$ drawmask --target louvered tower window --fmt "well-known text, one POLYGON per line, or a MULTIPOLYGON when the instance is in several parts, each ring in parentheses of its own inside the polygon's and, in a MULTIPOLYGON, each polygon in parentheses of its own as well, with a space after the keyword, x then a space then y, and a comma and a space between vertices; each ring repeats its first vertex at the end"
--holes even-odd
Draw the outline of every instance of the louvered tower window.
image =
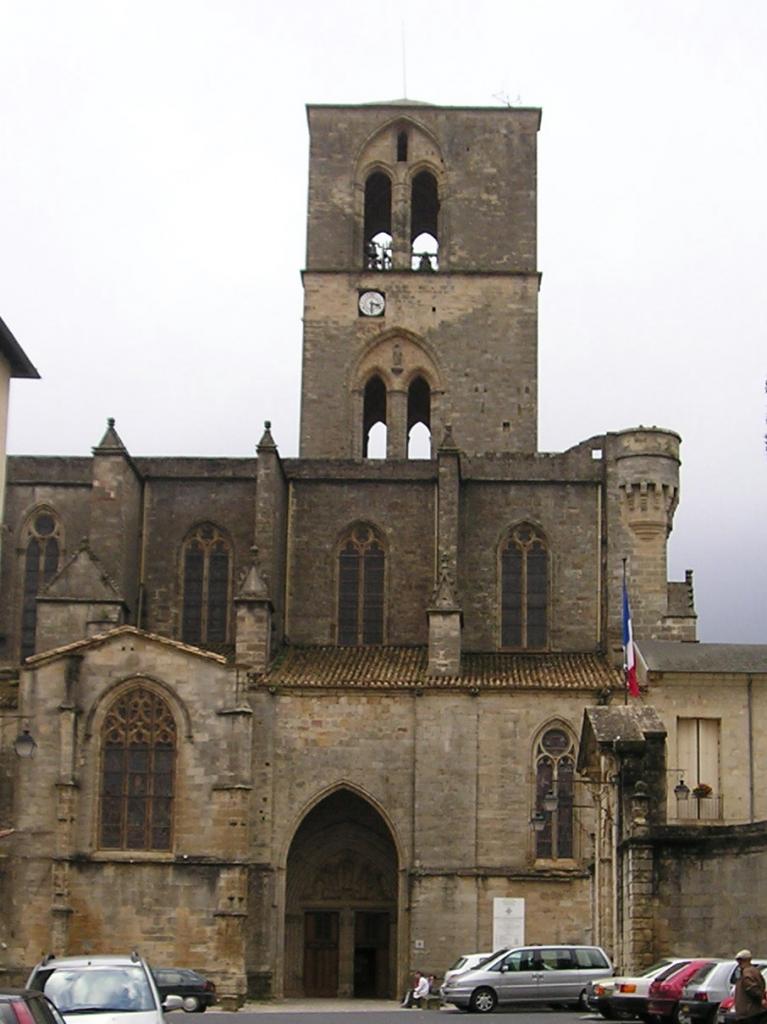
POLYGON ((51 510, 38 510, 31 518, 26 531, 26 542, 24 554, 22 611, 21 626, 21 656, 23 660, 35 653, 35 640, 37 613, 36 597, 58 571, 61 546, 60 539, 61 533, 59 521, 51 510))
POLYGON ((102 732, 102 756, 100 834, 100 846, 105 849, 150 850, 167 850, 171 849, 176 741, 176 724, 167 702, 154 691, 142 685, 130 688, 114 702, 107 713, 102 732))
POLYGON ((338 642, 343 645, 368 644, 379 644, 383 642, 384 585, 385 558, 383 546, 370 526, 361 524, 355 526, 341 547, 339 555, 338 628, 338 642))

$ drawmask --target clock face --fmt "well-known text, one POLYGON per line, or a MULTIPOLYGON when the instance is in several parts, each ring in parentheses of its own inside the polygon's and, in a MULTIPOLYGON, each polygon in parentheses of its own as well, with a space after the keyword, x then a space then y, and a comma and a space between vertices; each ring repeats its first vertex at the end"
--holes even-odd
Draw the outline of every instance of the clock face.
POLYGON ((385 297, 383 293, 379 291, 365 291, 360 293, 358 301, 358 307, 361 315, 370 317, 383 316, 385 309, 385 297))

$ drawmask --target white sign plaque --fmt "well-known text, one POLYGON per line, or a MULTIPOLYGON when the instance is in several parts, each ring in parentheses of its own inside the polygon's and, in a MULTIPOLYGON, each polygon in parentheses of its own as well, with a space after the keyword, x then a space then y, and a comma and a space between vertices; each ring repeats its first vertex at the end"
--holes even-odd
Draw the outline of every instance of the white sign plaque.
POLYGON ((525 902, 524 898, 498 898, 493 899, 493 939, 492 946, 494 950, 506 947, 511 947, 524 944, 524 926, 525 902))

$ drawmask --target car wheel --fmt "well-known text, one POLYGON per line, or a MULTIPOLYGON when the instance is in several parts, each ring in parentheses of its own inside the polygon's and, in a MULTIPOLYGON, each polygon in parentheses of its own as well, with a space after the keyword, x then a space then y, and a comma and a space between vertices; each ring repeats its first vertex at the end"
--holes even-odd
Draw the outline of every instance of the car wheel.
POLYGON ((183 1009, 187 1012, 198 1012, 200 1009, 200 1000, 194 996, 183 997, 183 1009))
POLYGON ((473 1012, 484 1013, 491 1013, 495 1008, 497 1004, 497 997, 495 991, 490 988, 479 988, 472 993, 470 1004, 470 1008, 473 1012))

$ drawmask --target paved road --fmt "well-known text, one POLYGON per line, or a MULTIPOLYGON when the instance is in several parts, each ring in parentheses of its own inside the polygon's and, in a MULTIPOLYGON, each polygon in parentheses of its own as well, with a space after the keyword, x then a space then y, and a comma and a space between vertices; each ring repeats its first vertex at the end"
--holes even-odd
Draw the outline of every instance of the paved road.
MULTIPOLYGON (((350 1001, 338 1002, 331 1000, 324 1007, 321 1001, 294 1001, 261 1005, 250 1003, 238 1011, 233 1021, 233 1014, 211 1009, 204 1014, 176 1015, 170 1018, 169 1024, 350 1024, 350 1012, 357 1019, 364 1018, 365 1024, 455 1024, 478 1024, 483 1015, 463 1014, 455 1008, 443 1008, 439 1010, 404 1010, 396 1002, 350 1001), (274 1020, 275 1013, 279 1015, 279 1022, 274 1020)), ((577 1011, 518 1008, 492 1013, 492 1024, 606 1024, 600 1016, 577 1011)))

